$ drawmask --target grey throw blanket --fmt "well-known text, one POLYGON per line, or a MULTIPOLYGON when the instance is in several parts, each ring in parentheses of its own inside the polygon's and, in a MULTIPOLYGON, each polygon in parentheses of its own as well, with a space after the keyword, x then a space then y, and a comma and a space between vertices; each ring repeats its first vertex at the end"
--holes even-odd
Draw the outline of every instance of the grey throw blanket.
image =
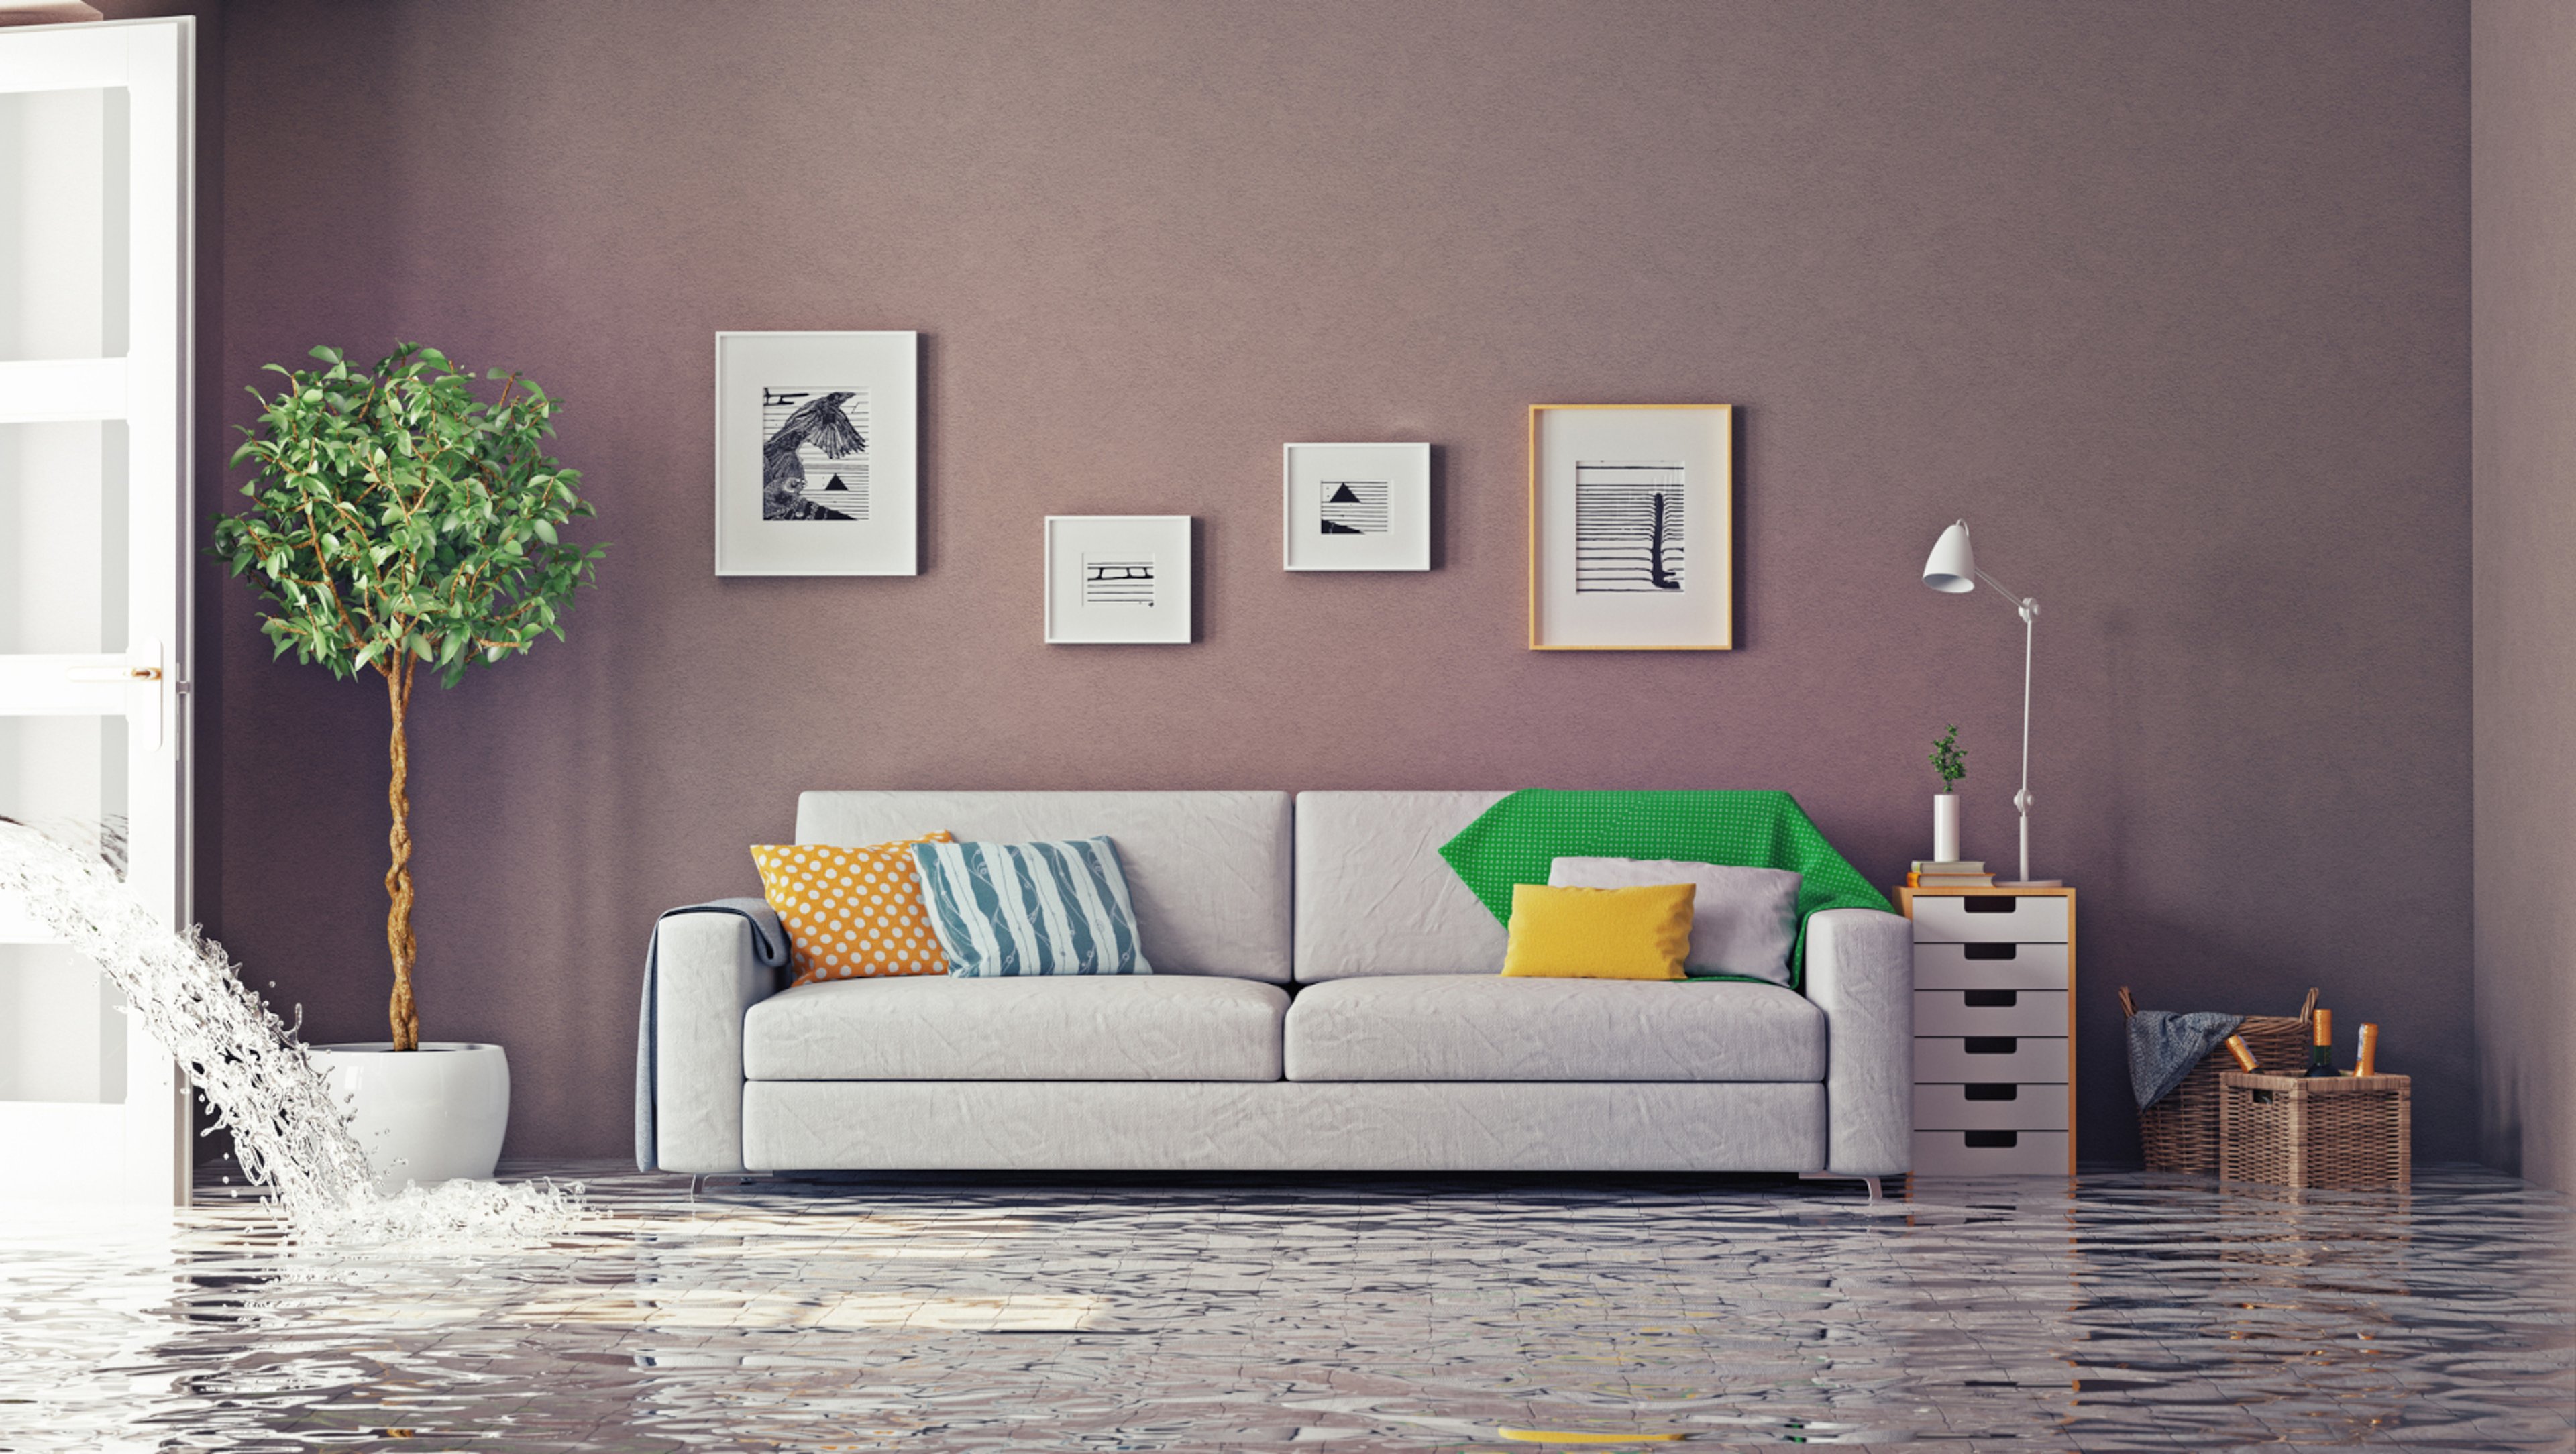
POLYGON ((658 945, 660 922, 680 913, 733 913, 751 922, 756 962, 776 971, 788 963, 788 941, 776 912, 761 898, 727 898, 669 910, 658 919, 648 947, 643 978, 638 1040, 635 1111, 636 1159, 639 1171, 658 1170, 656 1126, 656 1024, 658 945))
POLYGON ((2210 1012, 2141 1011, 2128 1018, 2128 1053, 2133 1095, 2141 1111, 2165 1097, 2183 1081, 2202 1058, 2238 1029, 2244 1017, 2210 1012))

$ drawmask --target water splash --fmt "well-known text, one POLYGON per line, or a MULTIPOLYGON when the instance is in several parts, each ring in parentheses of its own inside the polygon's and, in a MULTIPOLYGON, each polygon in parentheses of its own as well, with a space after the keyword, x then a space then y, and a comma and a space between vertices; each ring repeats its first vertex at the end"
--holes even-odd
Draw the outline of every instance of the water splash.
POLYGON ((333 1243, 442 1241, 543 1237, 562 1230, 579 1218, 579 1187, 458 1181, 381 1196, 324 1074, 286 1024, 244 983, 224 948, 193 928, 175 933, 157 922, 102 858, 83 854, 27 824, 0 818, 0 893, 17 897, 46 928, 97 965, 124 994, 135 1024, 179 1060, 233 1137, 237 1162, 249 1180, 268 1189, 296 1240, 333 1243))

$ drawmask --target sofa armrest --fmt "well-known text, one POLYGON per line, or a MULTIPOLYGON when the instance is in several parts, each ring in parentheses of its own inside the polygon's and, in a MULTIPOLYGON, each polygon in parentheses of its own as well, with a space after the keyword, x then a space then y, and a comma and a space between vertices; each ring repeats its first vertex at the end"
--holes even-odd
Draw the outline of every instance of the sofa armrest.
POLYGON ((745 1011, 778 990, 777 972, 756 954, 752 923, 735 913, 691 913, 666 916, 658 926, 654 1027, 655 1127, 659 1166, 665 1171, 706 1173, 742 1171, 743 1041, 745 1011))
POLYGON ((1912 925, 1894 914, 1858 909, 1829 909, 1812 914, 1806 926, 1805 992, 1828 1018, 1829 1172, 1870 1177, 1905 1173, 1910 1167, 1912 1130, 1913 1030, 1912 925))

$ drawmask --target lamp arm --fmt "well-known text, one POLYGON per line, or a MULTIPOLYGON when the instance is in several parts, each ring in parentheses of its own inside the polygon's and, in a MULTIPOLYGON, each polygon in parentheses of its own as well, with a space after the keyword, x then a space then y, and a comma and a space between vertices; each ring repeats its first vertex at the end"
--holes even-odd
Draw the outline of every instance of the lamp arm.
POLYGON ((1990 587, 2011 601, 2018 607, 2035 607, 2035 602, 2031 601, 1998 580, 1981 567, 1975 567, 1977 577, 1990 587))

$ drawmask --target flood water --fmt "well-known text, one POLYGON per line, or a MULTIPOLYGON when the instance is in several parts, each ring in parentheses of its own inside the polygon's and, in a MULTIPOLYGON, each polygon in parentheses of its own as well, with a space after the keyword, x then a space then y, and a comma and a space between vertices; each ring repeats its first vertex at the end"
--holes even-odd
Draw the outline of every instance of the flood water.
POLYGON ((1211 1449, 1470 1450, 1676 1443, 1754 1450, 1809 1443, 1889 1449, 2097 1450, 2390 1447, 2487 1451, 2576 1449, 2576 1220, 2566 1199, 2472 1168, 2422 1170, 2412 1196, 2263 1193, 2141 1173, 2044 1182, 1930 1183, 1873 1210, 1855 1186, 1767 1178, 1350 1180, 972 1179, 691 1184, 604 1167, 546 1166, 588 1184, 586 1214, 541 1241, 335 1247, 288 1241, 266 1206, 217 1187, 185 1214, 113 1218, 0 1204, 0 1450, 510 1449, 514 1450, 1211 1449))

